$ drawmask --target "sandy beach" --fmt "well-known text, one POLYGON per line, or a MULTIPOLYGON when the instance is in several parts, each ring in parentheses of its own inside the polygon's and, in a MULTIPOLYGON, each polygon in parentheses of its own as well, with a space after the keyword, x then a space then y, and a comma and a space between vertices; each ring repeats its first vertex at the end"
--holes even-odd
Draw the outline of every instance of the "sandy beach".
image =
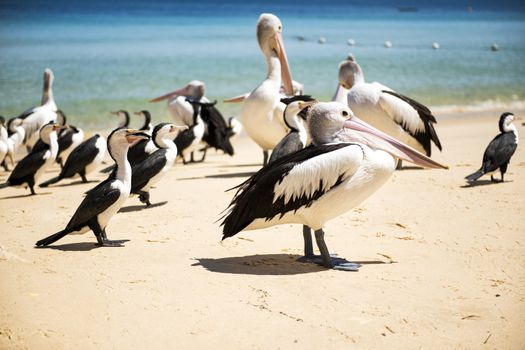
MULTIPOLYGON (((26 196, 30 191, 13 187, 0 191, 0 349, 166 349, 482 349, 522 349, 525 345, 525 177, 524 126, 516 122, 522 141, 511 162, 503 184, 492 184, 488 178, 469 188, 463 178, 478 168, 487 143, 498 133, 497 120, 501 111, 440 114, 437 130, 444 146, 443 153, 435 152, 435 159, 450 165, 451 170, 424 170, 409 168, 396 172, 387 184, 357 208, 328 223, 326 242, 332 252, 363 265, 359 272, 336 271, 294 261, 302 254, 302 238, 300 225, 285 225, 264 230, 243 232, 222 242, 218 220, 234 194, 226 191, 260 168, 262 153, 246 135, 234 140, 236 155, 231 158, 211 151, 205 163, 184 166, 179 162, 151 193, 153 207, 145 210, 136 197, 131 197, 119 214, 112 219, 107 230, 110 239, 128 240, 123 248, 98 248, 93 234, 66 237, 47 249, 34 249, 34 242, 65 227, 85 192, 95 184, 79 184, 79 179, 63 181, 57 186, 37 190, 38 196, 26 196)), ((99 181, 105 176, 97 172, 87 178, 99 181)), ((42 180, 56 176, 57 165, 42 180)), ((1 183, 9 174, 0 172, 1 183)), ((525 111, 513 111, 522 117, 525 111)))

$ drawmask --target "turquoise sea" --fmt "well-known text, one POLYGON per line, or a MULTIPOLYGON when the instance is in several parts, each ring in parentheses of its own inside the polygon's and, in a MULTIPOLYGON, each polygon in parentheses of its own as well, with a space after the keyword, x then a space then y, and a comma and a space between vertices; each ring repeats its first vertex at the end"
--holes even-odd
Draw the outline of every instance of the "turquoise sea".
MULTIPOLYGON (((55 74, 54 90, 56 102, 74 124, 88 128, 107 128, 116 122, 107 112, 118 109, 136 110, 149 109, 156 120, 168 119, 165 103, 151 105, 145 101, 184 85, 193 78, 206 82, 208 98, 217 100, 250 91, 265 77, 266 68, 255 38, 255 25, 260 12, 271 12, 279 16, 283 24, 283 36, 294 79, 304 84, 307 92, 321 99, 330 99, 336 87, 337 65, 351 51, 362 65, 367 81, 379 81, 430 106, 460 106, 525 100, 525 7, 519 2, 466 2, 446 1, 437 7, 428 1, 377 2, 373 7, 367 2, 304 1, 214 2, 132 1, 92 2, 66 1, 2 1, 0 5, 0 115, 11 117, 40 102, 43 68, 51 67, 55 74), (416 12, 400 12, 398 6, 416 7, 416 12), (495 42, 501 49, 495 53, 489 49, 495 42), (316 42, 320 36, 327 38, 324 46, 316 42), (438 42, 441 48, 436 51, 431 48, 432 42, 438 42), (352 48, 346 44, 350 37, 357 42, 352 48), (389 39, 393 45, 389 50, 382 46, 389 39)), ((227 115, 238 113, 239 107, 220 104, 219 108, 227 115)))

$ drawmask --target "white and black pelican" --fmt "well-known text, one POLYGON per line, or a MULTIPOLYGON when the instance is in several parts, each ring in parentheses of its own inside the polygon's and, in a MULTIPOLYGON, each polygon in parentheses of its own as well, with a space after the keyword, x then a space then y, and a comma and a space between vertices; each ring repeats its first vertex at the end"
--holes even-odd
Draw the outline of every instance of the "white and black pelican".
POLYGON ((267 165, 269 151, 273 149, 286 134, 288 130, 282 118, 285 105, 280 102, 281 95, 280 90, 283 84, 285 94, 289 96, 293 95, 292 79, 282 38, 282 24, 278 17, 272 14, 262 14, 257 23, 257 39, 267 63, 267 78, 249 94, 244 94, 231 99, 225 100, 225 102, 243 102, 240 118, 246 132, 263 150, 264 159, 262 164, 267 165))
POLYGON ((172 116, 175 125, 184 125, 189 126, 193 125, 193 106, 185 99, 188 98, 192 100, 204 102, 210 102, 204 97, 205 93, 205 86, 204 82, 197 80, 191 81, 185 86, 169 93, 150 100, 149 102, 159 102, 164 100, 168 100, 168 110, 172 116))
POLYGON ((141 139, 149 138, 149 136, 143 132, 124 128, 116 128, 108 137, 108 146, 109 152, 116 165, 116 171, 107 179, 89 191, 79 206, 64 230, 58 232, 37 242, 36 246, 46 246, 53 243, 69 234, 82 234, 90 230, 93 232, 100 246, 122 246, 122 241, 109 241, 106 234, 106 227, 109 221, 118 211, 129 196, 131 187, 131 167, 127 159, 127 152, 129 144, 141 139))
POLYGON ((501 115, 499 121, 499 128, 500 132, 489 144, 484 152, 482 165, 480 169, 474 173, 466 177, 468 182, 474 182, 482 176, 486 174, 491 176, 491 181, 496 182, 492 174, 499 169, 501 176, 500 182, 504 182, 504 176, 511 158, 517 149, 519 138, 517 129, 512 123, 514 119, 514 114, 507 112, 501 115))
POLYGON ((43 93, 40 107, 30 108, 17 117, 24 120, 22 125, 25 130, 25 145, 29 148, 31 148, 39 138, 39 131, 43 125, 55 120, 57 116, 56 112, 57 110, 57 106, 54 99, 53 88, 54 75, 51 69, 46 68, 44 72, 44 76, 43 93))
MULTIPOLYGON (((259 229, 281 224, 297 223, 308 226, 315 230, 315 236, 321 255, 320 261, 325 267, 355 271, 358 266, 343 259, 332 259, 325 244, 323 228, 326 222, 350 210, 372 194, 386 182, 396 168, 396 158, 404 159, 425 167, 441 168, 445 167, 408 146, 356 118, 348 106, 335 102, 317 103, 311 107, 308 114, 308 123, 313 145, 285 156, 264 167, 239 186, 222 223, 223 227, 223 239, 230 237, 243 230, 259 229)), ((305 243, 305 253, 307 259, 315 262, 311 240, 305 243)), ((305 239, 311 236, 305 235, 305 239)))
POLYGON ((420 103, 389 88, 377 82, 366 83, 362 69, 355 60, 344 60, 339 67, 339 81, 342 87, 349 90, 347 95, 348 105, 359 118, 391 136, 427 155, 431 156, 431 140, 441 151, 442 147, 434 126, 437 121, 428 108, 420 103))
POLYGON ((57 130, 63 129, 61 125, 50 122, 41 128, 39 133, 40 137, 48 147, 41 150, 32 151, 21 160, 16 166, 5 183, 0 186, 0 188, 11 186, 24 186, 29 187, 32 195, 35 195, 34 187, 39 178, 44 174, 46 169, 50 167, 55 162, 58 149, 57 134, 57 130))
POLYGON ((173 140, 179 129, 186 129, 188 126, 178 126, 168 123, 161 123, 154 127, 152 135, 152 139, 158 149, 154 152, 146 157, 144 160, 132 167, 132 178, 131 193, 139 195, 139 200, 147 206, 151 205, 150 200, 149 189, 159 181, 169 170, 173 165, 177 156, 177 148, 173 140))

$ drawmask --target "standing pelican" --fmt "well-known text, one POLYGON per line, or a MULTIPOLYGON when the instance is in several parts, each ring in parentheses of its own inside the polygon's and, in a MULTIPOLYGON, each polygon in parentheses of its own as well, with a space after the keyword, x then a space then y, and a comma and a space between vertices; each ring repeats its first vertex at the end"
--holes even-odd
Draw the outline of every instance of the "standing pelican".
POLYGON ((292 79, 282 38, 282 24, 278 17, 272 14, 261 14, 257 24, 257 39, 262 52, 265 57, 267 66, 267 78, 250 93, 226 100, 224 102, 235 102, 244 101, 240 115, 243 126, 247 133, 263 150, 263 164, 267 165, 269 153, 287 133, 287 128, 282 118, 285 105, 280 102, 280 89, 282 83, 286 95, 293 95, 292 79))
POLYGON ((55 102, 52 87, 53 87, 54 75, 50 68, 46 68, 44 72, 44 76, 43 93, 40 107, 29 108, 18 117, 24 120, 22 125, 25 130, 25 143, 28 148, 32 147, 39 137, 39 131, 43 125, 55 120, 57 116, 56 112, 57 110, 57 106, 55 102))
POLYGON ((363 120, 389 135, 403 142, 428 156, 431 156, 431 140, 441 151, 442 147, 433 124, 438 123, 429 109, 420 103, 389 88, 377 82, 366 83, 362 69, 355 60, 342 61, 339 67, 339 81, 343 88, 348 89, 348 106, 363 120))
POLYGON ((259 229, 281 224, 299 223, 308 226, 315 230, 316 241, 322 257, 315 259, 311 240, 305 242, 305 254, 308 261, 318 262, 328 268, 332 268, 355 271, 358 266, 343 259, 332 259, 324 241, 323 227, 326 222, 350 210, 372 194, 384 184, 395 170, 396 162, 395 158, 401 158, 426 167, 435 168, 447 168, 415 150, 358 119, 347 106, 337 102, 317 103, 309 109, 308 124, 312 140, 311 146, 285 156, 264 167, 239 186, 222 223, 223 227, 223 239, 230 237, 243 230, 259 229))

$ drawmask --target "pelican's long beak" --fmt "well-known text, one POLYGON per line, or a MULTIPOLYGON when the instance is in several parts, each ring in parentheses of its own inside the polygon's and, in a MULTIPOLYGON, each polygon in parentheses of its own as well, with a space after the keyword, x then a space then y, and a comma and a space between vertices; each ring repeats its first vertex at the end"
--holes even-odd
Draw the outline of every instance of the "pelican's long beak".
POLYGON ((153 99, 149 100, 150 103, 159 102, 172 97, 173 96, 186 96, 190 93, 188 84, 187 86, 183 87, 171 92, 153 99))
POLYGON ((126 138, 129 144, 130 144, 138 140, 143 139, 147 140, 150 139, 150 136, 146 133, 142 131, 138 130, 131 129, 127 129, 126 132, 126 138))
POLYGON ((286 95, 290 96, 294 95, 293 91, 292 78, 290 69, 285 49, 281 33, 277 32, 275 35, 275 40, 278 47, 277 54, 281 64, 281 74, 282 84, 284 87, 284 91, 286 95))
POLYGON ((435 161, 407 145, 399 141, 377 129, 364 122, 355 116, 354 116, 344 122, 344 127, 355 131, 366 140, 369 145, 383 150, 398 158, 408 161, 420 166, 428 168, 437 168, 446 169, 450 168, 435 161))
POLYGON ((223 102, 228 103, 238 103, 243 101, 248 97, 249 93, 244 93, 246 94, 239 95, 231 98, 225 99, 224 98, 223 102))
POLYGON ((348 90, 340 84, 338 84, 336 91, 332 99, 332 101, 335 101, 340 102, 346 105, 348 103, 346 99, 346 94, 348 90))

